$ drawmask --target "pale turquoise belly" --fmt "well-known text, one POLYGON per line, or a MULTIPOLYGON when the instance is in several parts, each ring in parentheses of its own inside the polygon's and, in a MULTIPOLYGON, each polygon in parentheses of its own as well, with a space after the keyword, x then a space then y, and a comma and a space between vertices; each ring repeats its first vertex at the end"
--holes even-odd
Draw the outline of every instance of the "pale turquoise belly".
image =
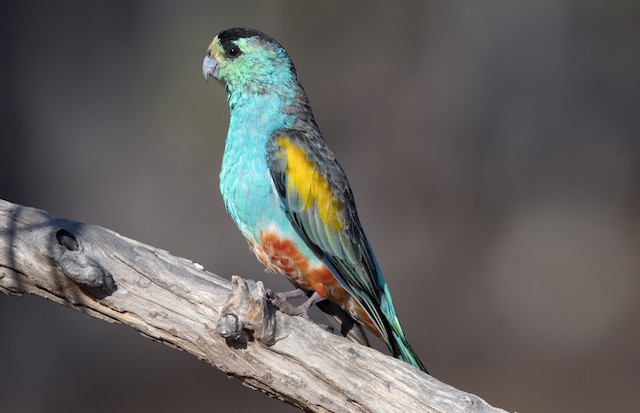
POLYGON ((299 251, 309 257, 311 266, 320 266, 321 262, 294 229, 285 213, 279 197, 274 188, 265 159, 258 156, 248 157, 246 152, 237 157, 230 156, 226 152, 221 173, 221 190, 226 208, 245 237, 252 243, 260 243, 261 234, 265 232, 274 232, 283 238, 290 239, 296 246, 299 251))

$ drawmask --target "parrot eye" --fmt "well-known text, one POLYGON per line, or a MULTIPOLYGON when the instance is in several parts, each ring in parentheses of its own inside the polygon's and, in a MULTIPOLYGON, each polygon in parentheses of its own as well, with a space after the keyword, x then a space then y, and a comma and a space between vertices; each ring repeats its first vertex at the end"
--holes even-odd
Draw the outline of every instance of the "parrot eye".
POLYGON ((233 47, 230 47, 227 53, 229 57, 235 58, 235 57, 239 56, 241 52, 240 48, 236 46, 231 46, 233 47))

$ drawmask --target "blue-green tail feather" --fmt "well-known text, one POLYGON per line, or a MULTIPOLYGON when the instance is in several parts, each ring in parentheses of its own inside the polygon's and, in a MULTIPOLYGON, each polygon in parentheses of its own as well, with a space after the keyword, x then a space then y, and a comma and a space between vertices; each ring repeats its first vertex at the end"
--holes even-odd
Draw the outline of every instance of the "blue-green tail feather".
MULTIPOLYGON (((398 319, 392 299, 391 294, 385 281, 380 277, 380 284, 382 288, 381 303, 381 309, 389 326, 391 334, 387 334, 389 338, 389 343, 387 343, 393 353, 394 357, 398 358, 427 373, 429 373, 409 343, 405 335, 398 319)), ((376 265, 379 274, 381 273, 379 267, 376 265)))
MULTIPOLYGON (((409 343, 404 333, 396 313, 391 294, 370 246, 365 237, 365 244, 369 254, 369 265, 366 267, 375 280, 377 294, 371 294, 364 290, 354 289, 352 295, 363 308, 381 333, 381 337, 385 342, 395 357, 402 360, 427 373, 429 373, 409 343)), ((349 274, 357 269, 346 266, 339 267, 344 271, 338 271, 333 262, 325 258, 324 262, 335 275, 349 274)), ((349 291, 351 287, 343 278, 337 277, 339 282, 349 291)), ((352 280, 356 280, 358 276, 351 275, 352 280)))
POLYGON ((399 336, 394 332, 392 336, 393 340, 391 344, 392 350, 395 357, 400 359, 429 374, 427 370, 409 343, 404 336, 399 336))

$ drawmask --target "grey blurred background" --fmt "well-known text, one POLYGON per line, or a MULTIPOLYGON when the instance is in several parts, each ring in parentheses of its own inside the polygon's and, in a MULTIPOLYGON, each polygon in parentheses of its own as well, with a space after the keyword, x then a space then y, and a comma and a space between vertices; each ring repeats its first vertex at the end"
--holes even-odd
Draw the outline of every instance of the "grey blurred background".
MULTIPOLYGON (((0 152, 0 197, 79 221, 97 224, 200 263, 225 278, 237 274, 262 280, 277 291, 290 288, 283 278, 264 273, 223 208, 217 182, 228 118, 225 93, 217 83, 204 84, 200 64, 211 38, 220 30, 240 25, 260 29, 280 40, 295 61, 323 133, 349 175, 364 226, 392 289, 401 320, 415 349, 437 378, 511 411, 635 411, 640 383, 640 113, 640 2, 569 0, 462 2, 408 1, 404 2, 194 1, 78 1, 7 1, 0 6, 0 152)), ((38 298, 0 296, 0 409, 4 412, 134 412, 217 411, 223 408, 281 413, 295 409, 250 390, 192 356, 151 341, 123 326, 107 324, 38 298)))

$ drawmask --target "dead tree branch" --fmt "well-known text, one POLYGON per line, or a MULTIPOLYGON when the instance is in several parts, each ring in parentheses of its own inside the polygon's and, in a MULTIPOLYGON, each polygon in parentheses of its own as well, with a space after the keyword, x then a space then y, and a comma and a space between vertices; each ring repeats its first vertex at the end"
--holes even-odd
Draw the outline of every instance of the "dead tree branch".
POLYGON ((199 265, 99 227, 53 217, 43 211, 0 200, 0 291, 12 295, 34 294, 103 320, 129 325, 146 336, 184 350, 272 396, 305 410, 315 412, 501 412, 478 397, 453 388, 393 358, 330 333, 299 317, 291 317, 275 311, 266 298, 262 284, 234 277, 232 283, 202 269, 199 265))

